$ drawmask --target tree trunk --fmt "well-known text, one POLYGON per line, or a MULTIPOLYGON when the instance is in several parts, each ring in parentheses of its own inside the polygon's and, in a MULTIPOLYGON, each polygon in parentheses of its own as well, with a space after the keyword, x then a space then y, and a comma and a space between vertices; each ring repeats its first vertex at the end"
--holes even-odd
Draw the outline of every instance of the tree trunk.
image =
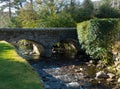
POLYGON ((9 17, 11 20, 12 16, 11 7, 11 0, 9 0, 8 5, 9 3, 9 17))

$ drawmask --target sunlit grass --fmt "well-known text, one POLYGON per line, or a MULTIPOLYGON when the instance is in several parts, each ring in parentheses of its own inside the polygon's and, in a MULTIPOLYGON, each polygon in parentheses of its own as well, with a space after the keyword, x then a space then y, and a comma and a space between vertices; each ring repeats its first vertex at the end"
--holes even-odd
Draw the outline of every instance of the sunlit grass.
POLYGON ((38 75, 32 68, 25 59, 21 58, 16 52, 13 46, 7 43, 8 42, 0 41, 0 89, 43 89, 42 87, 42 83, 41 85, 38 75))

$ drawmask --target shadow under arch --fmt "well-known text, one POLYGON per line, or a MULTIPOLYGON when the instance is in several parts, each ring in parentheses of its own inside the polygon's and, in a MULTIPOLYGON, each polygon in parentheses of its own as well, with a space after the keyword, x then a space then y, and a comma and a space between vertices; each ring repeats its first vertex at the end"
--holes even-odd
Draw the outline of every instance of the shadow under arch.
POLYGON ((65 58, 70 59, 75 59, 77 53, 79 49, 78 41, 74 39, 68 38, 67 39, 61 40, 55 43, 52 47, 52 57, 55 58, 63 58, 61 59, 65 58))
POLYGON ((79 50, 79 44, 78 40, 70 38, 66 38, 68 39, 64 39, 59 42, 64 43, 69 43, 74 45, 77 50, 79 50))

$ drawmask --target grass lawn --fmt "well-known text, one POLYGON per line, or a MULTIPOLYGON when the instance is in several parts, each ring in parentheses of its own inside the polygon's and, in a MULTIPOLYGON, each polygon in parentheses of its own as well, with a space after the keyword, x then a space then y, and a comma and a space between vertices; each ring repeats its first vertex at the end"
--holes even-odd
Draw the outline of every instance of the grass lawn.
POLYGON ((0 41, 0 89, 43 89, 42 84, 39 80, 38 74, 35 72, 25 59, 21 58, 16 52, 13 46, 8 43, 4 41, 0 41))

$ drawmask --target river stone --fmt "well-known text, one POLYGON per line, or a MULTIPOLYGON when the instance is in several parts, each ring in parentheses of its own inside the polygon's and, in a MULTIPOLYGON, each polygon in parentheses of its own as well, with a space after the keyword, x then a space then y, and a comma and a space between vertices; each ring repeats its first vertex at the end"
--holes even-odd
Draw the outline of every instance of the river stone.
POLYGON ((89 63, 93 64, 95 62, 92 60, 90 60, 89 63))
POLYGON ((115 74, 111 73, 107 73, 107 75, 110 77, 108 78, 112 78, 111 79, 115 77, 115 74))
POLYGON ((109 78, 108 77, 107 82, 113 82, 115 80, 110 78, 109 78))
POLYGON ((79 87, 79 83, 77 82, 71 82, 66 85, 69 87, 79 87))
POLYGON ((49 85, 45 85, 45 89, 50 89, 50 86, 49 85))
POLYGON ((75 69, 75 73, 78 72, 76 73, 81 72, 81 70, 75 69))
POLYGON ((118 78, 118 83, 120 83, 120 78, 118 78))
POLYGON ((116 70, 120 70, 120 66, 119 64, 116 68, 116 70))
POLYGON ((85 69, 81 68, 78 70, 82 71, 85 69))
POLYGON ((115 66, 116 66, 120 65, 120 61, 116 61, 114 62, 115 66))
POLYGON ((96 79, 101 78, 108 78, 109 77, 104 71, 100 71, 96 73, 96 78, 95 76, 96 79))

